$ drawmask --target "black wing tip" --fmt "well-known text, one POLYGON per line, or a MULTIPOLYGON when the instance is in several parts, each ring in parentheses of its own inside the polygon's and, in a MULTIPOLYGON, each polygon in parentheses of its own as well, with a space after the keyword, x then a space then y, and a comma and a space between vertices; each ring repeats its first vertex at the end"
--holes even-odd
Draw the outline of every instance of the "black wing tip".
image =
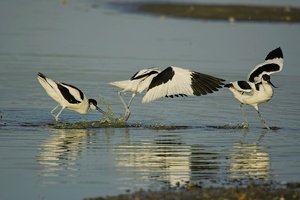
POLYGON ((192 75, 194 75, 198 76, 202 78, 203 76, 208 77, 212 79, 214 79, 220 82, 224 82, 227 80, 218 77, 202 73, 195 71, 191 71, 192 73, 192 75))
POLYGON ((196 84, 194 85, 197 85, 193 87, 194 93, 195 96, 199 96, 213 93, 214 92, 219 91, 219 89, 223 88, 224 84, 223 82, 227 81, 226 80, 210 75, 192 71, 192 76, 194 79, 196 84))
POLYGON ((181 97, 188 97, 188 95, 184 94, 176 94, 172 95, 167 95, 164 97, 168 98, 181 97))
POLYGON ((281 48, 282 47, 279 47, 275 49, 270 52, 265 59, 266 60, 271 60, 277 58, 282 58, 283 60, 283 54, 281 48))
POLYGON ((39 71, 37 75, 42 78, 46 79, 46 76, 40 72, 39 71))
POLYGON ((225 87, 225 83, 222 83, 226 81, 227 80, 221 79, 219 77, 219 84, 218 88, 222 88, 225 87))

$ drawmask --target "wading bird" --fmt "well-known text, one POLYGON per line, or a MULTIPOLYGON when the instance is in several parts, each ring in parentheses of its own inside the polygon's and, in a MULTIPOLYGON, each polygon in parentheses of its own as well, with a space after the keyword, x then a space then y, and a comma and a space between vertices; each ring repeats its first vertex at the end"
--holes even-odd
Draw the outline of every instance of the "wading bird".
POLYGON ((74 86, 65 83, 57 82, 47 77, 43 74, 39 72, 38 75, 38 80, 49 96, 55 100, 59 105, 56 106, 51 112, 52 116, 54 116, 57 122, 59 120, 59 116, 65 108, 72 110, 81 114, 88 114, 91 109, 93 110, 97 110, 103 114, 105 114, 105 112, 98 107, 97 106, 97 101, 93 99, 89 99, 85 96, 81 90, 74 86), (59 111, 57 115, 54 115, 54 111, 60 106, 62 107, 60 111, 59 111))
POLYGON ((122 90, 118 92, 118 94, 126 110, 129 112, 129 107, 132 101, 136 94, 141 92, 146 91, 146 93, 142 101, 144 103, 148 103, 152 101, 162 97, 166 97, 193 96, 197 96, 204 95, 218 91, 218 88, 222 88, 223 82, 225 80, 205 74, 177 67, 171 66, 162 71, 157 68, 153 68, 143 69, 134 74, 131 79, 122 81, 110 82, 109 84, 122 88, 122 90), (126 104, 121 95, 121 92, 128 92, 132 92, 132 96, 128 104, 126 104))
POLYGON ((283 65, 283 54, 281 48, 279 47, 268 54, 263 63, 259 64, 249 73, 248 77, 248 81, 239 81, 231 82, 223 87, 228 87, 230 91, 234 94, 234 96, 237 100, 241 102, 240 104, 240 108, 242 112, 244 118, 245 126, 248 127, 248 122, 245 116, 242 106, 245 104, 253 106, 255 108, 262 123, 267 129, 270 129, 268 125, 266 124, 259 111, 258 106, 259 104, 267 102, 273 97, 273 90, 272 86, 276 88, 270 81, 270 74, 282 71, 283 65))

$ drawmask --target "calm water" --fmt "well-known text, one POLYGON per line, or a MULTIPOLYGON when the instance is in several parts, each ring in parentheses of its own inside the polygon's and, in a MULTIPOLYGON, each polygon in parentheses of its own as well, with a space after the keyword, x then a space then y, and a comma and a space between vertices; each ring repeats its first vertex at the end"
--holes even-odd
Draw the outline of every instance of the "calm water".
MULTIPOLYGON (((0 108, 2 118, 0 122, 0 199, 80 199, 87 197, 114 195, 140 189, 157 189, 191 181, 197 183, 201 182, 205 186, 230 185, 234 179, 242 180, 257 179, 284 182, 300 181, 299 99, 299 68, 300 24, 264 23, 237 23, 233 25, 226 22, 206 22, 199 20, 186 20, 167 18, 163 20, 153 16, 124 13, 106 6, 105 1, 68 1, 65 6, 56 1, 39 1, 31 0, 19 2, 4 0, 0 8, 0 69, 0 89, 1 93, 0 108), (147 104, 140 103, 143 95, 139 95, 133 100, 128 124, 141 124, 141 128, 57 129, 49 128, 46 124, 55 121, 49 111, 57 105, 48 97, 36 79, 37 72, 42 72, 54 79, 76 85, 84 91, 88 97, 101 99, 110 104, 115 115, 122 115, 124 110, 117 96, 117 88, 106 84, 111 81, 127 79, 140 69, 152 66, 163 68, 173 65, 187 68, 217 76, 230 81, 244 79, 252 68, 264 59, 267 53, 279 46, 283 49, 285 60, 283 71, 272 76, 272 83, 278 87, 272 100, 259 108, 268 125, 279 127, 277 131, 267 131, 263 129, 256 112, 253 108, 245 106, 245 111, 250 124, 249 130, 212 128, 212 126, 234 125, 242 121, 239 105, 228 90, 223 89, 214 94, 202 97, 193 97, 173 99, 163 99, 147 104), (155 130, 144 127, 149 125, 164 125, 178 127, 171 130, 155 130)), ((60 118, 65 122, 92 121, 103 119, 100 114, 93 112, 85 116, 69 111, 64 111, 60 118)), ((124 98, 129 99, 132 94, 127 94, 124 98)), ((297 5, 294 0, 288 3, 297 5)))

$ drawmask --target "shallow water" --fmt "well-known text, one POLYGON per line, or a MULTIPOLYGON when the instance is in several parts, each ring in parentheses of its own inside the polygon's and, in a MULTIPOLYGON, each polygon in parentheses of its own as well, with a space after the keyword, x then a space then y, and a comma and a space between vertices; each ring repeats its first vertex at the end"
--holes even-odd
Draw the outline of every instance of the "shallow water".
MULTIPOLYGON (((300 44, 299 38, 300 24, 266 23, 237 23, 233 25, 226 22, 216 22, 196 20, 185 20, 127 13, 106 6, 105 1, 68 1, 65 6, 55 1, 32 1, 17 3, 5 0, 0 8, 0 22, 4 28, 0 29, 0 83, 1 98, 0 109, 2 118, 0 122, 0 199, 80 199, 87 197, 114 195, 141 188, 148 189, 158 189, 188 182, 200 183, 204 186, 235 185, 234 180, 260 180, 284 182, 300 181, 299 134, 299 92, 293 85, 299 85, 298 49, 300 44), (244 79, 254 66, 263 60, 269 51, 279 46, 283 49, 285 60, 283 71, 272 76, 272 83, 278 87, 272 100, 259 108, 268 125, 277 129, 269 131, 263 129, 256 112, 253 108, 245 106, 245 111, 250 124, 248 130, 231 128, 242 121, 239 105, 228 90, 222 89, 218 92, 208 96, 158 100, 148 104, 141 104, 142 95, 138 95, 133 101, 131 108, 132 113, 128 121, 128 127, 117 128, 57 129, 47 125, 55 122, 49 111, 57 105, 48 97, 36 79, 38 70, 56 80, 73 84, 82 89, 88 97, 101 99, 110 104, 113 112, 118 116, 125 114, 117 95, 117 88, 106 84, 111 81, 127 79, 140 69, 152 66, 163 68, 172 65, 183 67, 220 77, 229 81, 244 79)), ((103 120, 102 116, 94 111, 87 115, 80 115, 71 111, 64 111, 60 117, 64 122, 92 121, 103 120)), ((124 98, 129 99, 132 94, 126 94, 124 98)), ((105 111, 107 106, 100 104, 105 111)))

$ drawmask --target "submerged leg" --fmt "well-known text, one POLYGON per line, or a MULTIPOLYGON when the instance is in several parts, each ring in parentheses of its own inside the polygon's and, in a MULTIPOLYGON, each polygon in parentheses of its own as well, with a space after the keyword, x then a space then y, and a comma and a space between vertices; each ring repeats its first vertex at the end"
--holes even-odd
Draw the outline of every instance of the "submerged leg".
POLYGON ((53 117, 55 117, 54 112, 60 105, 58 105, 50 112, 53 117))
POLYGON ((269 126, 267 125, 262 117, 262 116, 259 111, 258 109, 257 111, 258 115, 263 125, 269 130, 270 130, 269 126))
POLYGON ((244 112, 243 107, 242 109, 243 103, 240 104, 240 109, 242 113, 244 120, 245 121, 237 125, 237 127, 241 127, 242 126, 244 128, 248 128, 249 124, 244 112))
POLYGON ((121 92, 123 91, 119 91, 118 94, 119 97, 125 109, 125 113, 123 118, 122 119, 126 121, 127 121, 131 113, 129 109, 121 95, 121 92))
POLYGON ((59 116, 65 108, 66 107, 62 107, 62 108, 59 112, 55 117, 56 121, 57 121, 60 119, 58 118, 59 116))
POLYGON ((240 104, 240 109, 242 113, 245 123, 249 124, 248 123, 248 121, 245 115, 243 108, 242 109, 243 103, 240 104))

